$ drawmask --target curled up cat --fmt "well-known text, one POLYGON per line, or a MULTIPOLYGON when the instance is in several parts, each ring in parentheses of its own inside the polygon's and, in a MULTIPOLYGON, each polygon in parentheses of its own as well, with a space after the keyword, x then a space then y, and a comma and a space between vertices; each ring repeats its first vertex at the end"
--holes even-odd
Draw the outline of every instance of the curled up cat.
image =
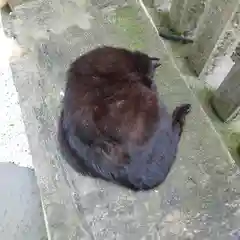
POLYGON ((171 169, 176 157, 178 146, 183 130, 186 116, 191 110, 191 104, 178 105, 170 116, 164 104, 160 99, 154 80, 154 72, 160 65, 160 59, 137 51, 130 51, 125 49, 103 46, 95 49, 81 56, 72 63, 67 74, 67 80, 62 110, 59 122, 59 139, 61 148, 68 162, 81 174, 103 179, 126 187, 136 191, 152 189, 163 183, 171 169))

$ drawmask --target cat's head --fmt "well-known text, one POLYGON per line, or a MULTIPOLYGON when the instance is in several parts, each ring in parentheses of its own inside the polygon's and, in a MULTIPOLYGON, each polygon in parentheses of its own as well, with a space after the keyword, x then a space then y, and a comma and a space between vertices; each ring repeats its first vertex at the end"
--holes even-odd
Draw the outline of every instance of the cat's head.
POLYGON ((137 68, 138 72, 144 75, 147 82, 144 84, 147 85, 149 87, 151 87, 153 78, 155 74, 156 69, 161 65, 160 60, 159 58, 155 57, 151 57, 144 53, 137 51, 133 53, 134 55, 134 59, 135 67, 137 68))
POLYGON ((160 61, 160 59, 156 57, 151 57, 144 53, 137 51, 133 52, 134 56, 135 65, 139 72, 151 78, 153 78, 156 70, 161 64, 160 61))

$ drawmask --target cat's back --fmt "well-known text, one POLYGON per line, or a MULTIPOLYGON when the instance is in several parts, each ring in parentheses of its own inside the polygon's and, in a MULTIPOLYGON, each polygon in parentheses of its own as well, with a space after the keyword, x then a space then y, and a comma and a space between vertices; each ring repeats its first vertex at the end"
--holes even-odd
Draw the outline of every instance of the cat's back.
POLYGON ((95 121, 99 128, 106 128, 107 124, 109 129, 120 129, 122 133, 128 132, 130 133, 135 131, 134 135, 142 136, 146 134, 157 120, 159 114, 157 93, 142 83, 148 81, 146 76, 140 72, 136 66, 139 65, 135 55, 127 49, 108 47, 103 46, 93 50, 81 56, 72 63, 68 71, 67 81, 64 101, 66 110, 79 111, 83 109, 88 109, 94 117, 95 121))
POLYGON ((67 79, 65 93, 65 102, 72 105, 91 104, 94 100, 98 99, 99 101, 108 95, 113 95, 116 90, 120 88, 123 82, 119 80, 130 73, 135 71, 134 62, 132 59, 132 53, 129 51, 121 48, 117 48, 104 46, 92 50, 84 54, 75 60, 70 66, 67 72, 67 79))
POLYGON ((135 71, 136 66, 135 65, 135 60, 134 54, 130 51, 122 48, 118 48, 106 46, 102 46, 104 47, 99 47, 88 52, 84 54, 75 60, 71 65, 69 70, 69 74, 82 75, 108 75, 112 73, 117 74, 126 74, 132 71, 135 71))

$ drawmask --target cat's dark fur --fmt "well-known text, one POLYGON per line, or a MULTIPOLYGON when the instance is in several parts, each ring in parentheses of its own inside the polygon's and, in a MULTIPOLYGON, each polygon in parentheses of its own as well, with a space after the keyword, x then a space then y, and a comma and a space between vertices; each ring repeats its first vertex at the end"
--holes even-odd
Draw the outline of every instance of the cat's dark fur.
POLYGON ((167 111, 163 103, 159 101, 153 78, 154 70, 159 64, 159 58, 151 58, 142 52, 132 52, 124 49, 109 47, 102 47, 93 50, 80 57, 70 66, 65 93, 62 112, 59 123, 59 139, 62 147, 68 151, 68 159, 74 168, 83 174, 111 181, 135 190, 146 190, 156 187, 165 180, 175 159, 179 142, 185 121, 185 116, 190 112, 190 104, 185 104, 177 107, 171 116, 167 111))

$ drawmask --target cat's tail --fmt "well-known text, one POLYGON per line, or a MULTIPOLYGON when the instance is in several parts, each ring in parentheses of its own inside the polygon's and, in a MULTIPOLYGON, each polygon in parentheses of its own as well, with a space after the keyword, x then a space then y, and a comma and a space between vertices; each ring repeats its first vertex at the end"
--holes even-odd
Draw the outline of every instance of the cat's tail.
POLYGON ((190 113, 191 109, 191 104, 183 104, 175 108, 172 115, 172 124, 173 128, 179 128, 179 135, 183 134, 182 133, 185 122, 186 115, 188 115, 190 113))

